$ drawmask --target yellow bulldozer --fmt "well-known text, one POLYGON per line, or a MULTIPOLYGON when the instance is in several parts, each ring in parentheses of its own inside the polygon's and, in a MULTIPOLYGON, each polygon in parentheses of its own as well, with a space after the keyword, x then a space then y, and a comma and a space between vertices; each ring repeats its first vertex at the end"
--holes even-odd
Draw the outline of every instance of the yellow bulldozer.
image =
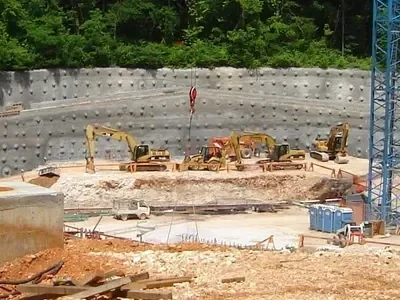
POLYGON ((330 133, 327 139, 322 139, 316 138, 312 143, 312 149, 310 153, 310 156, 315 159, 324 162, 326 162, 333 159, 335 163, 342 164, 347 164, 349 161, 347 155, 347 143, 350 129, 350 125, 347 123, 340 123, 336 125, 331 127, 330 133))
POLYGON ((95 140, 96 136, 109 137, 115 140, 127 143, 131 157, 131 162, 121 163, 119 166, 120 170, 126 170, 133 167, 131 166, 135 163, 136 171, 165 171, 168 167, 160 162, 170 162, 170 154, 168 150, 164 149, 150 149, 149 145, 142 144, 138 144, 133 136, 123 131, 105 126, 98 126, 88 125, 86 129, 86 144, 87 148, 86 167, 86 172, 91 173, 95 173, 94 154, 95 156, 95 140))

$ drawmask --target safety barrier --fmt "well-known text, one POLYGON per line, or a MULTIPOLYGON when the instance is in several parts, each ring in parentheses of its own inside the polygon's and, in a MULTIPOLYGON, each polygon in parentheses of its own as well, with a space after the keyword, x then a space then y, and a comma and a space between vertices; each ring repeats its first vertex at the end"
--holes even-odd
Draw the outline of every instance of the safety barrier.
POLYGON ((209 240, 200 238, 196 235, 192 234, 185 234, 181 236, 181 243, 198 243, 213 246, 236 248, 241 250, 246 249, 250 250, 271 251, 276 251, 274 240, 274 235, 272 235, 262 241, 258 242, 253 245, 246 245, 233 242, 218 241, 216 238, 209 240), (266 246, 262 245, 266 243, 266 246), (270 247, 271 244, 271 249, 270 247))
POLYGON ((314 171, 314 166, 315 166, 331 171, 331 175, 330 173, 331 178, 335 178, 337 177, 336 174, 336 170, 333 168, 332 168, 311 162, 309 167, 308 170, 309 171, 314 171))

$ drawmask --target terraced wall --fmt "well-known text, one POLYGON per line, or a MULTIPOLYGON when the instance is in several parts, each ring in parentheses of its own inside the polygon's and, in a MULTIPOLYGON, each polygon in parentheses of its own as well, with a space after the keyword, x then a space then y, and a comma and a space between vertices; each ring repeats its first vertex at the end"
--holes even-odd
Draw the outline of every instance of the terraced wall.
MULTIPOLYGON (((111 68, 106 69, 55 70, 38 70, 27 72, 0 73, 0 108, 22 102, 25 109, 19 115, 0 119, 0 176, 6 176, 34 168, 45 161, 58 161, 83 159, 85 152, 84 128, 89 124, 104 124, 131 132, 141 142, 158 147, 166 147, 175 155, 181 155, 190 145, 192 153, 206 142, 210 136, 228 135, 233 129, 260 131, 265 131, 276 137, 279 142, 287 141, 306 150, 317 135, 326 136, 330 126, 338 122, 348 121, 351 125, 349 149, 352 156, 367 157, 370 86, 370 77, 368 72, 353 70, 288 69, 282 70, 268 69, 250 70, 229 68, 180 70, 161 69, 153 70, 111 68), (189 140, 188 90, 192 84, 198 87, 198 97, 189 140)), ((128 159, 126 144, 100 138, 97 144, 97 158, 128 159)))

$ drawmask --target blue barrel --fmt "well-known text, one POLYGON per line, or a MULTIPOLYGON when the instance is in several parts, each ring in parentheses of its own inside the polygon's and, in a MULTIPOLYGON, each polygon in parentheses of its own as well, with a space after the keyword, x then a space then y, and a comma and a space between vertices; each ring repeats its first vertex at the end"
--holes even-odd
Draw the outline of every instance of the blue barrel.
POLYGON ((333 228, 334 216, 335 208, 330 206, 325 206, 323 210, 323 216, 322 231, 330 233, 333 232, 333 228))
POLYGON ((317 230, 317 214, 318 204, 314 205, 311 205, 309 209, 310 220, 310 224, 309 229, 312 230, 317 230))
POLYGON ((338 207, 335 211, 334 214, 333 227, 333 231, 335 232, 340 229, 344 227, 345 224, 352 221, 353 217, 353 212, 351 208, 342 208, 338 207))
POLYGON ((317 213, 316 226, 316 230, 321 231, 322 231, 323 218, 323 214, 325 205, 319 205, 317 208, 317 213))

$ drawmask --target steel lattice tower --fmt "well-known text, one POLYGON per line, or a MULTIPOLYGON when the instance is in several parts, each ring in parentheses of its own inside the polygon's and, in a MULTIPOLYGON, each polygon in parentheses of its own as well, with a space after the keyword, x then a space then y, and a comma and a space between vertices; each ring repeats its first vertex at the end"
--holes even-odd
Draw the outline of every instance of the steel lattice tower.
POLYGON ((368 183, 368 199, 373 216, 369 217, 384 220, 389 224, 396 222, 399 217, 400 195, 400 142, 398 130, 399 126, 399 104, 400 96, 399 77, 398 73, 400 64, 399 58, 400 22, 400 0, 373 0, 373 25, 371 91, 370 118, 369 170, 368 183))

